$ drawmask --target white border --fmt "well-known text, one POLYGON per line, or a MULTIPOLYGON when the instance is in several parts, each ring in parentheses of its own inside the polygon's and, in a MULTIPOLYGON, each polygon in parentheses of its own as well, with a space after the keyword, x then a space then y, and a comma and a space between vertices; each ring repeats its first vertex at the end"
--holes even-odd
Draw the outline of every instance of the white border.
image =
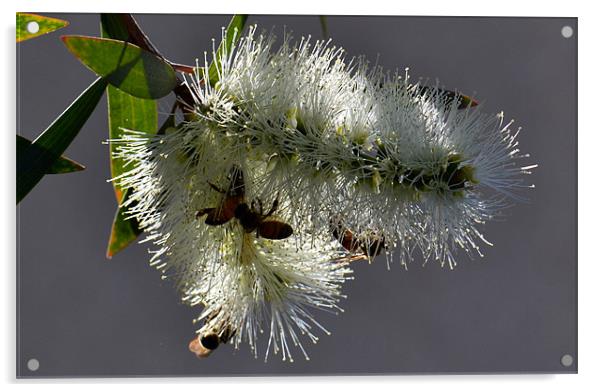
POLYGON ((439 1, 428 0, 410 1, 371 0, 367 1, 331 0, 276 1, 258 0, 180 1, 165 2, 108 0, 101 1, 39 0, 20 0, 18 6, 19 11, 52 12, 108 12, 169 13, 243 13, 266 14, 312 14, 355 15, 415 15, 518 16, 554 16, 571 17, 588 13, 590 8, 586 2, 549 0, 544 3, 539 3, 522 0, 507 0, 496 2, 489 2, 481 0, 439 1))
POLYGON ((162 390, 172 383, 181 386, 191 384, 200 389, 218 388, 224 390, 232 388, 240 391, 281 389, 306 391, 320 385, 356 390, 362 390, 374 383, 379 389, 391 386, 429 390, 504 391, 519 387, 529 387, 547 391, 591 390, 594 385, 602 386, 599 375, 602 371, 601 312, 602 253, 596 248, 601 242, 599 225, 602 221, 600 210, 602 166, 600 159, 602 143, 602 129, 599 118, 602 112, 600 76, 602 70, 600 28, 602 16, 596 9, 596 1, 541 1, 509 0, 490 2, 482 0, 398 1, 372 0, 352 3, 348 0, 258 1, 245 0, 229 1, 134 1, 114 0, 92 1, 54 0, 21 0, 13 6, 2 1, 3 34, 2 67, 2 104, 0 108, 4 124, 0 132, 4 154, 0 155, 4 170, 0 171, 5 211, 1 236, 6 253, 0 263, 2 270, 1 312, 3 320, 0 324, 3 352, 0 358, 1 381, 28 387, 35 387, 42 382, 35 381, 15 380, 15 239, 14 176, 15 76, 14 11, 44 12, 108 12, 181 13, 233 13, 383 15, 557 16, 578 17, 579 61, 579 261, 579 375, 537 376, 448 376, 264 378, 204 379, 60 380, 43 381, 50 390, 81 388, 81 384, 93 384, 86 387, 98 390, 106 388, 105 384, 123 384, 128 388, 134 388, 133 383, 145 382, 150 390, 162 390))

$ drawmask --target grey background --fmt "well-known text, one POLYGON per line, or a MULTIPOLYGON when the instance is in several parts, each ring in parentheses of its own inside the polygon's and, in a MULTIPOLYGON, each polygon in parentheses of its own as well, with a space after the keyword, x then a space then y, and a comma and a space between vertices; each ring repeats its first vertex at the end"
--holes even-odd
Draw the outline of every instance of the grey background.
MULTIPOLYGON (((147 264, 147 246, 133 245, 110 261, 103 258, 116 203, 109 179, 107 136, 106 102, 104 98, 66 154, 88 166, 83 173, 45 177, 18 207, 18 315, 17 373, 22 377, 91 376, 325 374, 488 372, 577 372, 576 154, 576 23, 575 18, 351 17, 329 17, 328 22, 332 38, 351 55, 364 54, 389 69, 409 67, 412 77, 438 78, 446 87, 476 94, 490 113, 502 110, 524 128, 519 143, 540 166, 531 178, 538 188, 529 193, 531 203, 514 206, 503 221, 488 223, 483 232, 496 246, 486 249, 486 258, 473 261, 459 253, 459 267, 453 271, 416 260, 406 272, 396 264, 388 272, 384 260, 354 265, 356 279, 343 288, 349 298, 341 303, 346 311, 338 316, 321 313, 317 318, 334 333, 307 347, 312 360, 306 362, 300 354, 292 364, 273 357, 266 363, 252 358, 246 345, 239 351, 223 345, 209 359, 198 361, 186 348, 194 330, 191 320, 198 312, 180 303, 175 289, 147 264), (575 363, 566 369, 559 361, 565 353, 575 356, 575 363), (559 34, 563 25, 573 26, 575 35, 568 40, 559 34), (40 360, 40 369, 33 373, 25 366, 30 357, 40 360)), ((32 140, 96 77, 67 52, 58 38, 60 34, 98 35, 99 18, 92 14, 56 14, 72 23, 62 31, 18 44, 18 131, 32 140)), ((173 61, 190 64, 210 47, 210 37, 219 37, 220 27, 228 23, 229 15, 137 15, 137 19, 160 50, 173 61)), ((317 16, 251 16, 250 21, 280 34, 285 24, 298 37, 308 34, 320 38, 320 25, 317 16)), ((162 111, 170 109, 164 101, 162 111)))

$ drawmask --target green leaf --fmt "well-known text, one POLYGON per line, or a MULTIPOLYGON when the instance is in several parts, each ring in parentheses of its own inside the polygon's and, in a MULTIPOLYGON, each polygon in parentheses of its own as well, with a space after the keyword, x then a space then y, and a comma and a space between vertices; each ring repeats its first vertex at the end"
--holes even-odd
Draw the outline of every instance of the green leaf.
POLYGON ((246 14, 238 14, 233 16, 229 25, 226 31, 225 37, 220 44, 216 52, 216 59, 211 64, 209 70, 209 81, 211 85, 215 85, 219 79, 218 67, 221 70, 221 58, 227 56, 232 48, 233 44, 238 41, 241 35, 248 17, 246 14))
MULTIPOLYGON (((153 100, 146 100, 134 97, 121 91, 113 86, 109 86, 107 90, 108 117, 109 129, 109 139, 116 139, 122 138, 124 134, 124 129, 128 129, 145 132, 150 135, 156 133, 158 126, 157 103, 153 100)), ((118 144, 110 142, 110 153, 111 173, 112 179, 131 169, 133 167, 125 168, 125 163, 122 159, 114 158, 113 155, 116 151, 118 144)), ((119 203, 122 199, 123 193, 118 184, 113 183, 115 190, 116 198, 119 203)))
MULTIPOLYGON (((130 196, 131 192, 131 188, 125 190, 121 199, 113 221, 109 242, 106 253, 106 257, 110 259, 116 254, 124 249, 136 240, 136 239, 142 232, 136 219, 134 218, 127 219, 126 208, 122 205, 130 196)), ((175 125, 175 106, 172 110, 172 114, 170 114, 158 132, 163 134, 164 130, 175 125)))
POLYGON ((136 45, 156 55, 166 61, 165 57, 161 54, 142 30, 131 14, 123 13, 101 13, 101 21, 104 37, 125 41, 136 45))
MULTIPOLYGON (((132 129, 144 132, 151 135, 157 132, 158 122, 157 101, 137 98, 122 91, 110 85, 107 91, 109 134, 110 140, 123 137, 123 129, 132 129)), ((125 207, 118 207, 113 223, 106 255, 109 259, 133 242, 141 232, 135 219, 125 219, 125 207)), ((122 14, 101 14, 101 33, 103 38, 105 37, 127 41, 130 39, 122 14)), ((118 145, 110 141, 110 156, 111 176, 115 178, 131 168, 126 168, 124 161, 113 156, 118 145)), ((124 191, 117 183, 113 183, 118 206, 127 200, 128 191, 124 191)))
POLYGON ((327 20, 326 16, 322 15, 320 16, 319 16, 322 34, 323 39, 325 39, 325 40, 329 38, 329 33, 328 29, 327 20))
POLYGON ((20 42, 46 34, 69 25, 69 22, 64 20, 47 17, 35 14, 23 13, 16 13, 16 42, 20 42), (37 23, 37 30, 36 32, 30 32, 28 29, 28 24, 32 22, 37 23))
POLYGON ((101 36, 104 38, 109 38, 129 42, 136 43, 131 40, 130 35, 126 26, 123 21, 123 14, 106 13, 102 13, 100 17, 101 21, 101 36))
MULTIPOLYGON (((109 242, 106 253, 106 257, 110 259, 117 253, 125 248, 134 241, 142 232, 138 227, 137 221, 133 218, 127 219, 127 215, 125 213, 125 207, 119 207, 115 215, 112 226, 109 242)), ((127 189, 124 193, 121 202, 124 202, 129 197, 130 189, 127 189)))
MULTIPOLYGON (((45 174, 61 174, 75 172, 84 170, 86 168, 79 163, 66 157, 62 156, 55 161, 45 174)), ((17 159, 23 159, 23 157, 29 157, 32 152, 26 151, 29 149, 42 149, 34 144, 33 146, 31 141, 19 135, 16 135, 17 147, 17 159)), ((37 154, 44 154, 45 152, 41 151, 37 151, 37 154)))
POLYGON ((47 129, 32 142, 33 148, 27 149, 17 160, 17 204, 21 201, 50 169, 55 162, 64 152, 79 132, 100 100, 107 84, 104 79, 99 78, 84 91, 47 129))
POLYGON ((51 167, 50 170, 47 174, 64 174, 73 172, 82 171, 85 169, 85 166, 77 162, 66 157, 61 156, 51 167))
MULTIPOLYGON (((117 39, 129 42, 142 48, 156 55, 171 65, 174 70, 191 74, 195 72, 196 68, 192 66, 179 64, 167 60, 158 50, 142 30, 131 14, 102 13, 101 16, 101 24, 104 31, 109 38, 117 39)), ((193 107, 195 102, 187 86, 183 84, 181 79, 176 74, 177 84, 173 91, 179 100, 193 107)))
POLYGON ((104 77, 109 83, 123 91, 139 98, 152 99, 160 98, 168 94, 176 87, 177 81, 175 71, 166 61, 134 44, 118 40, 83 36, 64 36, 61 37, 68 48, 77 58, 89 68, 100 76, 104 77))

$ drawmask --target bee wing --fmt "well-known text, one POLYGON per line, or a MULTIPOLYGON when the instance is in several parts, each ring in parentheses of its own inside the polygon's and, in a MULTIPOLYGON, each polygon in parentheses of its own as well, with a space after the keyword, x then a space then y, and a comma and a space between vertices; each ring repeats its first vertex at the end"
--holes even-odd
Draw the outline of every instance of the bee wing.
POLYGON ((200 211, 196 213, 197 218, 201 217, 206 214, 207 216, 205 220, 206 225, 215 226, 221 225, 226 223, 233 218, 234 214, 231 209, 219 208, 207 208, 200 211))
POLYGON ((244 197, 245 193, 245 184, 243 172, 241 167, 237 165, 233 165, 230 171, 229 175, 230 181, 230 185, 228 191, 228 196, 240 197, 244 197))
POLYGON ((276 220, 270 220, 264 220, 259 226, 257 230, 260 236, 267 239, 278 240, 287 238, 293 234, 293 228, 287 223, 276 220))

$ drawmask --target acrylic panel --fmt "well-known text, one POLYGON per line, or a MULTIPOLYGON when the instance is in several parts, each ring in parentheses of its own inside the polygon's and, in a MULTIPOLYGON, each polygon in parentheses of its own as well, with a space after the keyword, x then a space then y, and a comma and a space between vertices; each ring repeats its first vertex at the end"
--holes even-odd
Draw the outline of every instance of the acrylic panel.
MULTIPOLYGON (((314 326, 317 344, 301 335, 309 360, 289 341, 293 361, 283 361, 281 352, 264 360, 269 324, 259 338, 257 359, 244 341, 237 350, 232 344, 223 344, 206 358, 196 358, 187 345, 201 325, 192 323, 202 309, 185 304, 173 278, 161 279, 161 273, 148 265, 153 243, 134 243, 108 260, 105 253, 117 203, 110 177, 106 93, 64 155, 86 166, 77 173, 47 175, 18 203, 17 284, 17 377, 77 377, 394 374, 439 373, 573 373, 577 371, 577 121, 577 19, 571 18, 336 16, 250 15, 246 23, 276 35, 278 48, 285 31, 295 43, 305 36, 318 41, 326 32, 336 46, 344 48, 346 59, 358 56, 404 77, 407 66, 411 81, 461 93, 476 100, 481 113, 495 114, 503 111, 505 124, 513 119, 512 130, 522 129, 518 137, 521 153, 530 153, 523 163, 539 165, 524 180, 535 188, 519 190, 521 198, 478 229, 493 246, 478 241, 484 257, 457 249, 452 252, 457 263, 453 270, 432 259, 425 263, 419 251, 404 268, 394 254, 388 264, 384 252, 369 263, 362 259, 349 264, 355 278, 342 283, 339 312, 315 311, 315 318, 331 333, 327 335, 314 326)), ((100 36, 100 14, 44 14, 70 22, 66 28, 17 44, 17 133, 32 141, 97 77, 66 49, 60 35, 100 36)), ((175 63, 192 65, 221 38, 221 26, 227 26, 232 15, 135 14, 136 21, 163 55, 175 63)), ((172 95, 158 100, 159 126, 168 117, 174 101, 172 95)))

